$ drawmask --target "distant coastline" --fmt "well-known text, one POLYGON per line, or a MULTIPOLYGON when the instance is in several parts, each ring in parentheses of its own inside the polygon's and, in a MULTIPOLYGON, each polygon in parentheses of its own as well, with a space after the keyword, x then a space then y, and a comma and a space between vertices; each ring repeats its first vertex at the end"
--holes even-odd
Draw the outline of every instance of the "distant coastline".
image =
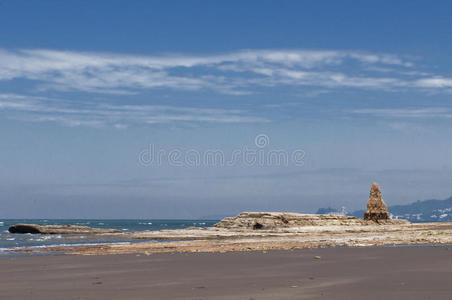
MULTIPOLYGON (((417 201, 409 204, 401 205, 393 205, 388 207, 388 210, 392 218, 397 219, 404 219, 414 223, 431 222, 452 222, 452 197, 442 200, 438 200, 434 199, 430 200, 417 201)), ((325 207, 327 208, 319 208, 316 213, 319 214, 341 214, 358 217, 363 217, 365 210, 358 210, 351 212, 347 212, 347 209, 343 207, 341 208, 325 207)))

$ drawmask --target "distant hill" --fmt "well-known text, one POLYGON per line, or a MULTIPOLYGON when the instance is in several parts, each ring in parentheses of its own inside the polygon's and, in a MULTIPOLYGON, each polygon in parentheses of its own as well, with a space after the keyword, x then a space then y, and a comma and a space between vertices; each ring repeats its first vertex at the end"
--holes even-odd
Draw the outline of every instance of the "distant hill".
MULTIPOLYGON (((452 222, 452 197, 444 200, 430 200, 418 201, 410 204, 389 206, 388 210, 392 218, 397 219, 405 219, 414 222, 452 222)), ((322 208, 317 211, 317 213, 324 214, 340 212, 345 211, 342 209, 322 208)), ((359 210, 348 214, 347 215, 355 216, 361 218, 363 217, 365 210, 359 210)))

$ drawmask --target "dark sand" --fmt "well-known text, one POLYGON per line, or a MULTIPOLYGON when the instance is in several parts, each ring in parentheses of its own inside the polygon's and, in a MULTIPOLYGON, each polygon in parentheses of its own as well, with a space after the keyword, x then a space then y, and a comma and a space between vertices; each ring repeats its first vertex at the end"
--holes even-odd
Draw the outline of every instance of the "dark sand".
POLYGON ((313 299, 317 298, 338 299, 452 299, 452 250, 444 247, 351 248, 307 249, 288 251, 213 253, 203 253, 135 255, 83 256, 62 255, 46 256, 0 257, 0 299, 222 299, 313 299))

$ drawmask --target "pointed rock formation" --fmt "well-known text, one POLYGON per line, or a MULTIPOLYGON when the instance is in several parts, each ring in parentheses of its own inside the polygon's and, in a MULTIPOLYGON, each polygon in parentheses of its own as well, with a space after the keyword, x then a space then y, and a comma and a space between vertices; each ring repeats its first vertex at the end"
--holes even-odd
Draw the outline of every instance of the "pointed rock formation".
POLYGON ((367 203, 367 209, 364 215, 364 220, 370 220, 378 222, 380 220, 386 220, 390 219, 387 207, 382 199, 381 192, 380 188, 377 183, 373 183, 370 190, 370 194, 369 199, 367 203))

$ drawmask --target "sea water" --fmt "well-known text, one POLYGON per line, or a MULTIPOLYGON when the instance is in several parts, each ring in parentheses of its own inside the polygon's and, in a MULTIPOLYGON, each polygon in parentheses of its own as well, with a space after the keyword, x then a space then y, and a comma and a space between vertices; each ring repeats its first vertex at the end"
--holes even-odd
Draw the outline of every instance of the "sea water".
POLYGON ((12 234, 8 232, 9 226, 19 223, 25 223, 43 225, 70 225, 87 226, 95 228, 104 228, 120 230, 124 232, 143 231, 152 231, 164 229, 181 229, 189 227, 209 227, 218 222, 218 220, 177 220, 173 219, 169 220, 144 220, 140 219, 132 220, 106 220, 84 219, 6 219, 0 221, 0 255, 8 250, 16 248, 33 247, 58 246, 80 245, 93 244, 116 243, 128 243, 137 240, 132 240, 125 237, 100 236, 83 234, 77 235, 65 235, 57 234, 53 235, 33 234, 12 234))

